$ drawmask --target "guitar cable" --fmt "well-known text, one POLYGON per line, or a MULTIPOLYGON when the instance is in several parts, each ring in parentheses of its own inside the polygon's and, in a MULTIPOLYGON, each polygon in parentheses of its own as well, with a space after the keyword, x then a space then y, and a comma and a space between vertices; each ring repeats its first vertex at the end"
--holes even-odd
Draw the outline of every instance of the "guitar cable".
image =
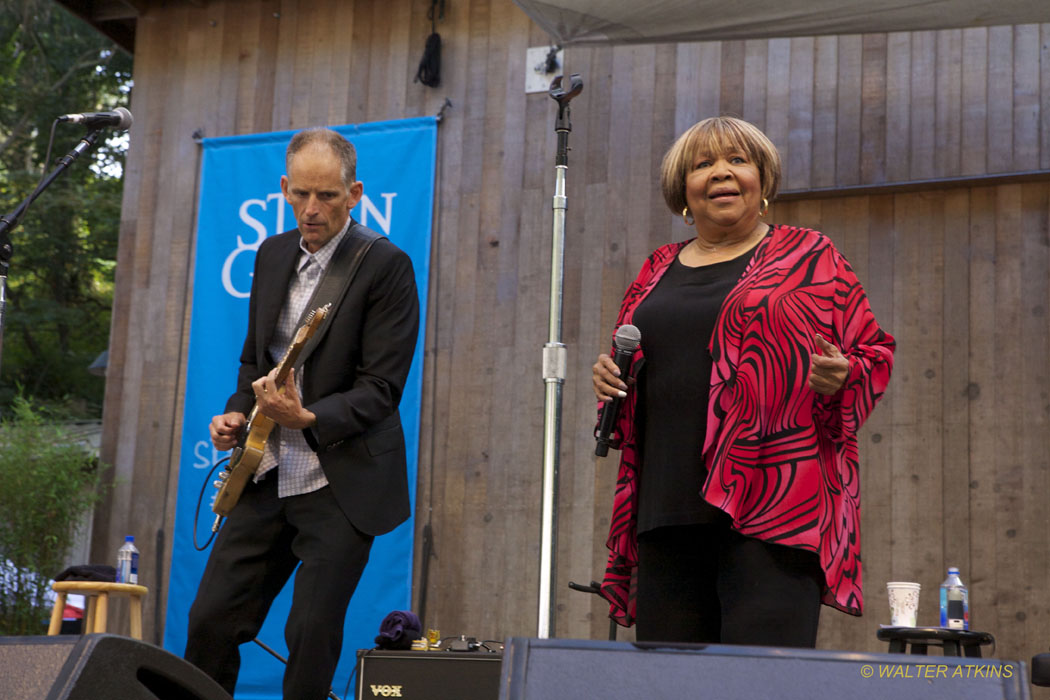
POLYGON ((218 528, 214 529, 206 542, 202 545, 198 545, 197 532, 199 521, 199 516, 205 492, 211 481, 213 474, 217 468, 230 460, 229 455, 215 463, 207 475, 202 485, 200 493, 196 504, 193 528, 193 545, 197 551, 203 551, 209 547, 216 535, 218 528))
MULTIPOLYGON (((281 655, 272 648, 260 640, 256 637, 251 640, 286 666, 289 661, 281 655)), ((330 686, 326 697, 335 700, 342 700, 334 692, 331 686, 330 686)), ((351 672, 350 678, 352 679, 356 670, 356 665, 351 672)), ((349 691, 349 682, 348 680, 347 691, 343 694, 346 695, 349 691)))

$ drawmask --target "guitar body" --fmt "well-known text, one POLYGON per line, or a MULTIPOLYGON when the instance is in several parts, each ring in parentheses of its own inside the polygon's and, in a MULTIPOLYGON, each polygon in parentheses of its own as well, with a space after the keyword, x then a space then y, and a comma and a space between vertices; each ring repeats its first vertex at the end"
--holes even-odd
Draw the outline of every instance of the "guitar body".
POLYGON ((228 476, 221 478, 221 484, 213 505, 213 512, 226 518, 237 503, 244 488, 256 472, 263 456, 266 442, 275 424, 271 419, 258 413, 253 409, 253 415, 248 424, 248 434, 243 445, 235 448, 230 459, 230 465, 227 470, 228 476))
MULTIPOLYGON (((257 403, 250 412, 245 430, 247 434, 243 442, 234 449, 228 467, 220 473, 215 485, 219 489, 212 507, 213 512, 217 515, 213 530, 217 530, 220 520, 231 513, 248 481, 255 475, 264 454, 266 441, 277 423, 259 412, 257 403)), ((276 368, 275 382, 282 392, 290 371, 304 346, 320 325, 330 308, 329 304, 312 311, 302 326, 298 329, 291 345, 276 368)))

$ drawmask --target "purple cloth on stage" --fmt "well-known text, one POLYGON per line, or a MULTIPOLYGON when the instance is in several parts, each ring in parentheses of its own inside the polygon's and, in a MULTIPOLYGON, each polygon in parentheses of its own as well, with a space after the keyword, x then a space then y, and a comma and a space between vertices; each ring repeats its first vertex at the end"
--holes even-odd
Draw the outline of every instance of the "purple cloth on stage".
POLYGON ((406 650, 411 648, 413 640, 420 636, 422 629, 421 621, 416 614, 410 611, 393 611, 386 616, 380 626, 379 635, 374 639, 379 649, 395 649, 406 650))

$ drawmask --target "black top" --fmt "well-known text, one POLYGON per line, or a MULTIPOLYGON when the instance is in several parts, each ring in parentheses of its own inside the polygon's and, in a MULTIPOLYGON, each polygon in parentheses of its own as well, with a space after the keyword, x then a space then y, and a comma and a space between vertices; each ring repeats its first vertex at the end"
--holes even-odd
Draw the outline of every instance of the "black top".
POLYGON ((654 288, 635 310, 633 321, 640 331, 645 363, 638 380, 638 421, 640 446, 638 533, 664 526, 715 522, 728 517, 724 512, 706 502, 699 494, 707 473, 702 460, 712 365, 708 346, 722 303, 743 274, 754 252, 753 248, 735 259, 698 267, 687 267, 676 258, 654 288))

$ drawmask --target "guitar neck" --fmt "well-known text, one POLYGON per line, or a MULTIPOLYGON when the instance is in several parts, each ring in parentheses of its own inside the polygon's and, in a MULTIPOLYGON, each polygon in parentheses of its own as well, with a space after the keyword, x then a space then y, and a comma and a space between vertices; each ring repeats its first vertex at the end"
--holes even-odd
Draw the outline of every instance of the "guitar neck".
POLYGON ((303 346, 305 345, 305 341, 301 342, 293 342, 277 365, 276 370, 275 384, 279 387, 283 386, 289 374, 300 354, 303 346))
POLYGON ((306 321, 297 331, 292 342, 276 367, 275 383, 278 387, 282 387, 287 379, 289 372, 295 364, 301 352, 329 311, 331 304, 327 304, 311 312, 306 321))

